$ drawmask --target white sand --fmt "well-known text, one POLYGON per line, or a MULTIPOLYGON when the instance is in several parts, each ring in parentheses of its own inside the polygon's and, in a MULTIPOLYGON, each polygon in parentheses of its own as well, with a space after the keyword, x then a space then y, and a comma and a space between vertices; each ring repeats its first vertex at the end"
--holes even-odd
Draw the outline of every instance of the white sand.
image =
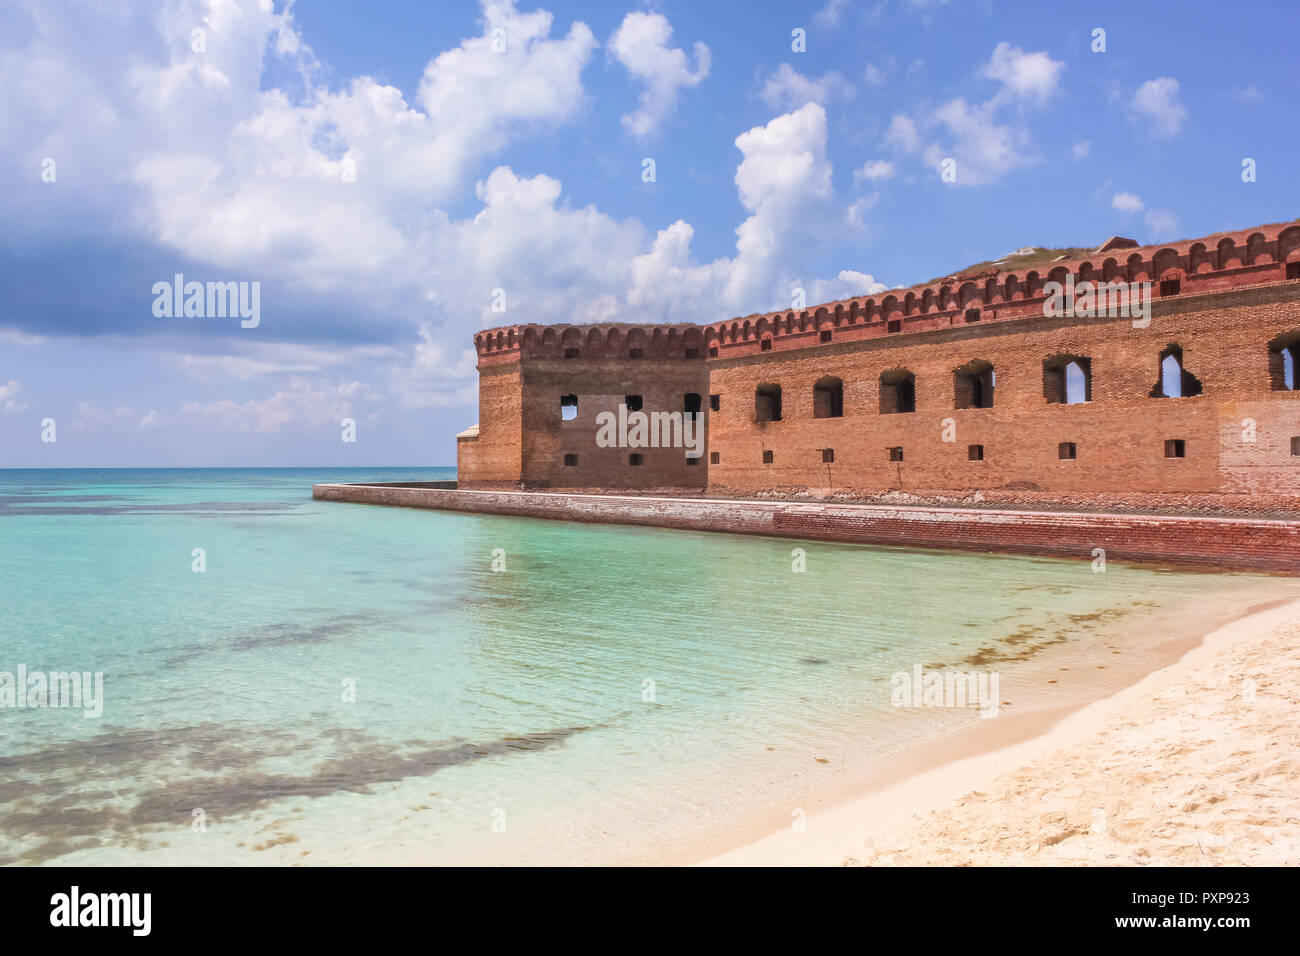
POLYGON ((1300 863, 1300 605, 1298 601, 1247 616, 1217 630, 1176 663, 1113 695, 1074 712, 1037 737, 990 753, 950 762, 879 790, 807 810, 805 830, 786 829, 705 862, 709 865, 1271 865, 1300 863))

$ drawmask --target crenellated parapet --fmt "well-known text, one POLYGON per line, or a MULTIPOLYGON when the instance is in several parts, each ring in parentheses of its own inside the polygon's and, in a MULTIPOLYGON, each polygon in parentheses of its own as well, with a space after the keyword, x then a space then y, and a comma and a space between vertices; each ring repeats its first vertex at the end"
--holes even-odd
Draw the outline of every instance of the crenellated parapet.
POLYGON ((1300 278, 1300 224, 1292 221, 1162 245, 1139 247, 1127 240, 1111 239, 1090 257, 1047 262, 1021 269, 987 269, 960 273, 929 283, 824 304, 807 309, 754 314, 708 325, 614 323, 504 326, 479 332, 474 339, 480 367, 531 359, 625 360, 631 358, 692 360, 737 357, 750 354, 1041 316, 1051 283, 1086 282, 1150 283, 1152 299, 1164 299, 1300 278))
POLYGON ((475 335, 474 340, 480 366, 527 360, 569 359, 623 361, 631 359, 662 360, 704 360, 704 337, 700 327, 688 324, 654 325, 631 323, 599 323, 583 325, 518 325, 489 329, 475 335))

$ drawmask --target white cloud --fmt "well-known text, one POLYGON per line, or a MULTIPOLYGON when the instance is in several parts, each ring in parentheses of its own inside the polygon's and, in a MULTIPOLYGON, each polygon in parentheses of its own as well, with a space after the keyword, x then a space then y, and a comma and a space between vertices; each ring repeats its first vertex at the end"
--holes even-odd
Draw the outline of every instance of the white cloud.
POLYGON ((848 0, 828 0, 825 6, 814 15, 813 22, 820 27, 827 28, 838 26, 845 10, 849 5, 848 0))
POLYGON ((327 426, 338 427, 344 417, 359 417, 359 402, 376 400, 378 396, 364 383, 354 381, 335 385, 313 385, 307 378, 293 378, 289 386, 262 400, 250 400, 242 403, 226 400, 207 403, 187 403, 180 408, 182 417, 204 422, 225 430, 266 434, 279 432, 290 426, 310 428, 327 426))
POLYGON ((1072 156, 1075 161, 1081 160, 1087 157, 1090 153, 1091 149, 1091 145, 1090 141, 1085 140, 1075 143, 1072 147, 1072 156))
POLYGON ((627 15, 609 42, 610 53, 645 87, 640 95, 639 109, 621 118, 624 129, 638 137, 645 137, 657 130, 671 113, 682 89, 696 86, 708 76, 711 62, 709 47, 700 41, 694 44, 694 69, 683 50, 667 46, 673 31, 668 19, 659 13, 632 12, 627 15))
POLYGON ((808 77, 795 70, 787 63, 783 63, 763 83, 759 95, 770 108, 779 111, 790 111, 811 102, 824 105, 838 96, 849 98, 855 93, 852 85, 837 71, 829 71, 819 78, 808 77))
POLYGON ((1045 52, 1028 53, 1003 41, 997 45, 989 62, 981 69, 981 75, 998 81, 1003 84, 1002 96, 1029 101, 1038 106, 1044 106, 1056 91, 1064 62, 1052 60, 1045 52))
POLYGON ((878 281, 871 275, 852 270, 841 270, 835 280, 814 280, 808 284, 807 291, 809 304, 835 301, 865 295, 875 295, 885 291, 890 287, 878 281))
POLYGON ((112 430, 128 426, 137 420, 139 413, 129 407, 121 406, 114 408, 101 407, 83 402, 78 404, 73 426, 76 430, 112 430))
POLYGON ((1150 239, 1154 242, 1170 240, 1177 238, 1178 224, 1178 219, 1172 211, 1165 209, 1151 209, 1146 212, 1145 219, 1150 234, 1150 239))
POLYGON ((1134 115, 1140 122, 1148 125, 1153 138, 1171 138, 1180 132, 1188 112, 1179 99, 1179 82, 1169 76, 1146 81, 1136 92, 1130 105, 1134 115))
POLYGON ((867 162, 860 168, 854 172, 854 180, 878 181, 890 179, 895 175, 895 168, 893 163, 883 160, 873 160, 867 162))
POLYGON ((21 383, 16 380, 11 380, 6 384, 0 386, 0 408, 7 412, 22 412, 27 408, 27 404, 17 401, 17 395, 22 389, 21 383))
POLYGON ((863 75, 863 81, 871 86, 880 86, 885 82, 886 76, 885 72, 873 64, 868 64, 865 69, 863 75))
POLYGON ((1133 213, 1142 211, 1144 207, 1144 203, 1137 195, 1126 192, 1116 192, 1113 197, 1111 203, 1113 209, 1127 213, 1133 213))
POLYGON ((961 97, 950 100, 917 119, 903 114, 893 117, 885 140, 906 154, 920 153, 926 165, 938 168, 947 157, 956 160, 956 184, 975 185, 995 181, 1011 170, 1038 162, 1027 126, 999 121, 1000 112, 1011 105, 1043 107, 1056 92, 1064 64, 1041 52, 1027 53, 1003 41, 996 46, 988 63, 978 73, 1000 85, 990 98, 982 103, 971 103, 961 97))

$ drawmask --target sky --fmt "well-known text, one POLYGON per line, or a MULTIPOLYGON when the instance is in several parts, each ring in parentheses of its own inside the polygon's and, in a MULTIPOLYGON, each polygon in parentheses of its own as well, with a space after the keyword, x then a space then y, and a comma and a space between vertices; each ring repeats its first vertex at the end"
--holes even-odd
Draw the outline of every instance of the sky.
POLYGON ((455 435, 478 419, 472 334, 483 328, 525 322, 707 322, 790 306, 797 288, 810 304, 926 281, 1027 246, 1095 246, 1116 233, 1151 244, 1296 218, 1300 126, 1294 122, 1300 79, 1291 64, 1300 8, 1288 3, 1155 4, 1137 17, 1131 2, 1066 4, 901 0, 566 2, 551 0, 439 0, 363 4, 317 0, 174 0, 110 3, 8 0, 0 15, 0 467, 438 466, 455 464, 455 435), (245 293, 243 314, 208 301, 208 282, 245 293), (188 305, 168 292, 176 275, 201 286, 188 305))

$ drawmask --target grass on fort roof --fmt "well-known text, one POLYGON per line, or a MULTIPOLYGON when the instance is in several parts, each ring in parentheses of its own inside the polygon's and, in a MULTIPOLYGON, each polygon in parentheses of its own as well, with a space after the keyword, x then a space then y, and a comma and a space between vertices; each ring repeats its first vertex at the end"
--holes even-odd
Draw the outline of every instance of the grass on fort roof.
POLYGON ((985 272, 1005 272, 1016 271, 1029 267, 1047 264, 1060 259, 1064 261, 1086 258, 1095 254, 1095 247, 1065 247, 1063 248, 1036 248, 1031 252, 1020 255, 1012 254, 996 260, 987 260, 940 276, 917 285, 932 285, 954 277, 985 272))

